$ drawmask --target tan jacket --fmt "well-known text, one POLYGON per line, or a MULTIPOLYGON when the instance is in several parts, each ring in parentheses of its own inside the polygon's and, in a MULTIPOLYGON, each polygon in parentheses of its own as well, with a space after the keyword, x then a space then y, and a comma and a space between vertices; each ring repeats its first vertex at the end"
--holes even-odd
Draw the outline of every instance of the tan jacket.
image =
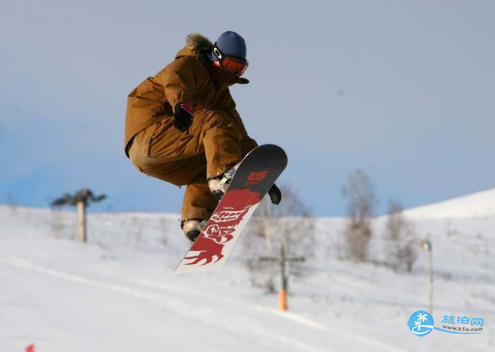
POLYGON ((140 131, 164 119, 173 115, 173 108, 177 103, 182 102, 189 104, 195 113, 204 110, 222 110, 234 118, 244 139, 250 139, 254 147, 257 142, 249 138, 239 115, 235 108, 235 103, 231 96, 228 86, 234 83, 248 83, 245 79, 234 81, 229 77, 225 78, 223 73, 213 65, 209 65, 202 57, 205 51, 211 51, 214 45, 206 38, 198 34, 190 34, 187 39, 187 46, 177 53, 175 60, 153 77, 149 77, 128 95, 125 131, 125 144, 126 148, 132 138, 140 131))

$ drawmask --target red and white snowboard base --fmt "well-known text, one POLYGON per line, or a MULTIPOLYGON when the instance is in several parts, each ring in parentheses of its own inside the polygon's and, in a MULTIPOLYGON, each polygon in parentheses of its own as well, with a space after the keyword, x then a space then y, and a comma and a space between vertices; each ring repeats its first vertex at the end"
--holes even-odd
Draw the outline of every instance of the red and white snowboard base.
POLYGON ((242 231, 263 198, 287 165, 287 157, 285 153, 280 147, 273 145, 263 145, 254 149, 244 158, 236 172, 227 191, 223 197, 203 230, 177 267, 174 273, 202 272, 216 270, 224 266, 232 250, 242 231))

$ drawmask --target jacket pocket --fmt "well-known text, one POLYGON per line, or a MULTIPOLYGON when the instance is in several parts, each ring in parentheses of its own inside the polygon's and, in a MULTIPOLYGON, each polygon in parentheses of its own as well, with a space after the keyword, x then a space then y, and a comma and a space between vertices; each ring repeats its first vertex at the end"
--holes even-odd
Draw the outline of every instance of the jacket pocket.
POLYGON ((141 142, 141 154, 144 156, 149 156, 151 145, 152 144, 155 137, 158 133, 161 122, 157 122, 157 123, 151 126, 146 130, 144 132, 143 139, 141 142))

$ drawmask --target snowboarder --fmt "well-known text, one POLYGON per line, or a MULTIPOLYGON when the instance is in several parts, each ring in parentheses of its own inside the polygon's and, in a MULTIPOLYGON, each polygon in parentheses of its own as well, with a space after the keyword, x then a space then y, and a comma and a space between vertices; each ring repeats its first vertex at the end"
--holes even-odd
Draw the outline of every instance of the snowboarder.
MULTIPOLYGON (((248 136, 228 87, 234 84, 248 84, 248 80, 242 76, 248 66, 245 41, 240 35, 232 31, 227 31, 220 36, 214 44, 201 34, 190 34, 186 40, 186 46, 176 54, 175 60, 154 76, 148 78, 128 95, 125 134, 125 152, 139 171, 178 186, 187 185, 182 206, 181 227, 189 241, 194 242, 201 230, 201 226, 209 219, 226 189, 237 165, 248 152, 257 147, 257 143, 248 136)), ((268 193, 274 205, 281 202, 281 192, 274 184, 268 193)))

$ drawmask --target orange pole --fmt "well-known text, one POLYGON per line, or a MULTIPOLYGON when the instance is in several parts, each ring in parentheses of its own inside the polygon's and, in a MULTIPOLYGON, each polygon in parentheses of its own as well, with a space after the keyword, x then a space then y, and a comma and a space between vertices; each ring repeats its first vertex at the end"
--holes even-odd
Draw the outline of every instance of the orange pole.
POLYGON ((287 295, 286 291, 282 289, 279 294, 279 310, 285 311, 288 310, 287 301, 287 295))

